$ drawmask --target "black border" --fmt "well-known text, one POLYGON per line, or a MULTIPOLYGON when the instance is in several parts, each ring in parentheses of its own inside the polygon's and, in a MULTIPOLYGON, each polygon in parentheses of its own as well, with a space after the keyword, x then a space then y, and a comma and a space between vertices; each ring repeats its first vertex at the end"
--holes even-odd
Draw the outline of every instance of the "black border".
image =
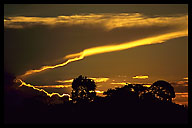
POLYGON ((26 4, 30 3, 37 4, 35 3, 42 4, 188 4, 189 2, 189 0, 115 0, 117 1, 113 0, 96 0, 98 1, 88 0, 90 1, 86 0, 82 1, 78 0, 3 0, 3 3, 6 4, 26 4))

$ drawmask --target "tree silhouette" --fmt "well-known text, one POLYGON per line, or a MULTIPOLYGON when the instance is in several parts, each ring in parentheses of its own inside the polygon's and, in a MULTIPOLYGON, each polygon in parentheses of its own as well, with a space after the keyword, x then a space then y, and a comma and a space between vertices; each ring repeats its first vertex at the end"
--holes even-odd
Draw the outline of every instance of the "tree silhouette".
POLYGON ((174 89, 171 85, 171 84, 165 81, 161 80, 154 82, 151 86, 148 91, 150 91, 148 92, 154 94, 152 95, 159 99, 164 101, 168 101, 172 102, 172 98, 175 98, 175 94, 174 89))
POLYGON ((90 79, 86 78, 88 77, 83 77, 81 74, 79 77, 74 79, 72 83, 72 89, 73 87, 72 94, 72 98, 73 102, 89 102, 93 101, 96 95, 95 89, 96 87, 94 80, 90 79))

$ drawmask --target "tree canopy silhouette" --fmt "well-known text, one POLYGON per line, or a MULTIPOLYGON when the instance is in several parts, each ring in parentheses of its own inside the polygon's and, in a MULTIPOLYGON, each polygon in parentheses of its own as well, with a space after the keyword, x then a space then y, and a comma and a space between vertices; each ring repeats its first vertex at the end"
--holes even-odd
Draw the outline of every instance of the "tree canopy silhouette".
POLYGON ((149 93, 150 91, 153 95, 154 96, 159 99, 164 101, 168 101, 172 102, 172 98, 175 98, 175 94, 174 89, 171 85, 171 84, 165 81, 161 80, 154 82, 149 89, 149 93))
POLYGON ((104 95, 107 95, 108 99, 109 97, 111 101, 122 101, 122 98, 124 102, 125 101, 129 100, 134 101, 134 102, 142 99, 147 100, 151 102, 155 102, 155 100, 159 100, 172 102, 172 98, 175 98, 175 94, 174 89, 168 82, 161 80, 155 82, 149 87, 145 87, 141 84, 128 84, 120 88, 110 89, 108 89, 105 93, 104 91, 104 95))
POLYGON ((74 79, 72 83, 72 89, 73 87, 72 94, 72 98, 73 102, 89 102, 93 101, 95 96, 96 96, 96 92, 95 91, 96 85, 94 81, 94 80, 86 78, 88 77, 83 77, 81 74, 79 77, 74 79))
POLYGON ((142 92, 148 88, 145 87, 141 84, 128 84, 120 88, 110 89, 108 89, 105 93, 104 91, 104 95, 108 95, 106 96, 111 100, 109 101, 121 102, 132 101, 132 103, 135 102, 137 102, 139 99, 141 92, 142 92))

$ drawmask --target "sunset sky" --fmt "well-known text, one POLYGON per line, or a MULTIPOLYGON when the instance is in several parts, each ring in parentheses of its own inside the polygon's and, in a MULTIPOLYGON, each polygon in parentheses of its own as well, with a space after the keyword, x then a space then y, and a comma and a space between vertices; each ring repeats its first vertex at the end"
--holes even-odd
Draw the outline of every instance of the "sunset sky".
POLYGON ((103 4, 94 5, 90 4, 69 4, 63 5, 51 4, 47 5, 41 4, 31 4, 23 5, 17 4, 13 5, 9 4, 4 6, 4 70, 22 78, 26 82, 38 88, 42 88, 50 92, 66 93, 70 95, 72 80, 80 75, 86 76, 93 79, 96 83, 97 87, 96 89, 98 93, 106 90, 112 88, 123 86, 127 83, 142 83, 148 85, 153 83, 158 80, 165 80, 172 84, 176 93, 175 103, 188 104, 188 4, 135 4, 103 4), (47 66, 53 66, 42 71, 40 71, 47 66), (68 60, 74 60, 65 65, 68 60))

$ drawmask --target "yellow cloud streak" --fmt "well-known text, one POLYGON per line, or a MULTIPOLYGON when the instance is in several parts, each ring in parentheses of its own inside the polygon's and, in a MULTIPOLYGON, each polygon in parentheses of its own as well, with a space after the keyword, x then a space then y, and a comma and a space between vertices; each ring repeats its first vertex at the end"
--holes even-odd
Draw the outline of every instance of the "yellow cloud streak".
POLYGON ((25 82, 20 79, 16 79, 16 82, 21 82, 21 85, 18 87, 25 86, 30 87, 34 89, 35 90, 42 92, 44 92, 47 96, 52 97, 54 95, 58 95, 59 97, 68 96, 69 96, 69 97, 71 101, 70 95, 68 94, 64 94, 60 95, 59 93, 49 93, 43 89, 40 89, 30 84, 26 84, 25 82))
POLYGON ((74 59, 70 59, 63 63, 52 66, 44 66, 39 69, 35 70, 30 70, 28 71, 24 74, 17 77, 18 78, 22 78, 29 75, 43 71, 49 69, 51 69, 64 66, 69 63, 75 61, 80 60, 84 58, 83 53, 81 56, 73 58, 74 59))
POLYGON ((131 78, 135 79, 148 79, 148 76, 138 75, 140 76, 135 76, 131 78))
POLYGON ((187 80, 188 80, 188 77, 186 77, 182 79, 187 80))
POLYGON ((24 74, 20 76, 18 76, 18 78, 22 78, 29 75, 43 71, 49 69, 53 69, 55 68, 64 66, 71 62, 83 59, 84 57, 99 54, 110 52, 118 51, 127 49, 139 46, 147 45, 152 44, 162 43, 167 40, 184 36, 187 36, 188 34, 188 30, 182 30, 184 31, 173 32, 164 34, 157 36, 150 37, 134 41, 124 43, 116 45, 111 45, 95 47, 87 49, 79 53, 71 54, 66 56, 65 58, 70 58, 65 62, 52 66, 44 66, 37 70, 30 70, 28 71, 24 74), (72 56, 76 58, 71 58, 72 56), (74 56, 77 55, 79 56, 74 56))
POLYGON ((176 92, 175 95, 176 93, 176 98, 180 97, 187 98, 188 98, 188 92, 181 92, 183 93, 176 92))
POLYGON ((188 92, 177 92, 174 94, 179 95, 188 95, 188 92))
MULTIPOLYGON (((119 82, 115 83, 113 82, 109 84, 118 85, 126 85, 127 83, 128 82, 119 82)), ((130 83, 128 83, 128 84, 129 84, 130 83)))
POLYGON ((84 56, 88 56, 104 53, 110 52, 123 50, 139 46, 152 44, 161 43, 162 43, 167 40, 180 37, 185 36, 189 35, 188 34, 188 30, 184 30, 182 31, 174 32, 163 34, 158 36, 150 37, 134 41, 130 42, 128 42, 116 45, 112 45, 102 46, 86 49, 83 52, 84 56))
POLYGON ((38 85, 40 86, 35 86, 33 87, 42 88, 67 88, 73 86, 71 85, 38 85))
POLYGON ((104 92, 105 91, 96 90, 95 92, 98 94, 103 94, 104 92))
POLYGON ((88 79, 93 79, 96 83, 103 82, 105 82, 109 80, 109 78, 90 78, 88 79))
POLYGON ((144 84, 143 87, 151 87, 151 84, 144 84))
POLYGON ((69 79, 71 80, 58 80, 54 82, 63 83, 72 83, 73 81, 73 79, 69 79))
MULTIPOLYGON (((87 78, 90 79, 95 80, 93 81, 97 83, 102 82, 106 82, 106 81, 110 79, 108 78, 104 78, 100 77, 102 78, 87 78)), ((58 80, 54 82, 63 83, 72 83, 73 81, 73 79, 69 79, 71 80, 58 80)))

